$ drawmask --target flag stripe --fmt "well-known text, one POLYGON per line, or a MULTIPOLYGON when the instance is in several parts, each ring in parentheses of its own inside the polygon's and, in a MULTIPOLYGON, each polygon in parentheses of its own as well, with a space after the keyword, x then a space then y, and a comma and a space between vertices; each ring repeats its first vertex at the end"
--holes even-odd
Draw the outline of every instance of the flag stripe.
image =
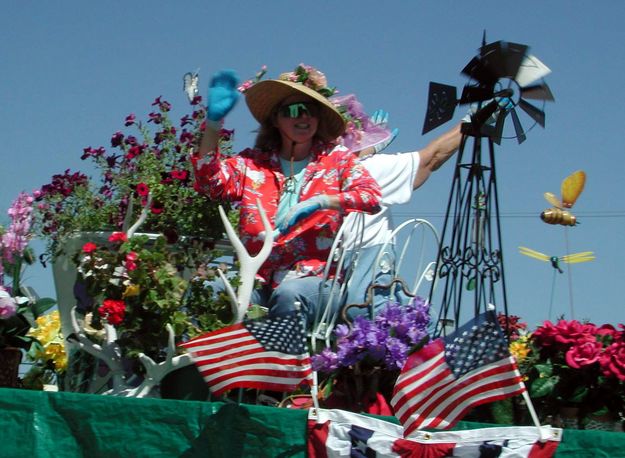
POLYGON ((286 389, 293 390, 299 386, 303 382, 312 379, 311 374, 306 378, 295 379, 286 377, 251 375, 243 375, 239 377, 231 377, 217 384, 213 383, 208 387, 214 395, 220 395, 229 390, 235 388, 252 388, 268 390, 285 391, 286 389))
POLYGON ((198 364, 198 368, 202 373, 207 375, 219 372, 227 372, 239 370, 245 367, 256 366, 261 367, 269 367, 281 369, 281 365, 288 365, 292 364, 304 367, 310 366, 310 359, 306 356, 290 358, 281 358, 277 356, 269 356, 263 353, 258 353, 259 356, 254 358, 248 357, 232 359, 228 361, 228 364, 206 364, 204 360, 198 364))
POLYGON ((246 331, 242 324, 239 324, 228 326, 224 328, 202 335, 179 345, 185 348, 193 348, 199 346, 205 345, 211 342, 216 342, 226 340, 233 335, 235 335, 242 330, 246 331))

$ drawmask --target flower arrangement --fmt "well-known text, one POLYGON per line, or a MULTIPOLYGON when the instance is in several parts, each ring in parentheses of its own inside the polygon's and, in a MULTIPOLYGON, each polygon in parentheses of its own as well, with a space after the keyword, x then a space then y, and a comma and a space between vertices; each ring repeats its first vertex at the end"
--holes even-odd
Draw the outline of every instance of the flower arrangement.
POLYGON ((338 325, 335 330, 336 341, 334 350, 327 348, 320 353, 312 356, 312 369, 329 375, 324 384, 331 392, 326 403, 328 407, 362 410, 372 413, 391 414, 387 404, 395 381, 409 354, 421 348, 429 339, 427 328, 430 322, 429 306, 421 297, 416 297, 407 305, 389 302, 373 320, 358 315, 354 320, 351 328, 344 324, 338 325))
MULTIPOLYGON (((35 228, 37 234, 48 242, 47 255, 54 257, 62 250, 63 242, 78 231, 123 231, 135 221, 151 195, 148 216, 141 229, 146 232, 161 232, 170 242, 181 241, 180 236, 190 236, 183 239, 190 244, 195 237, 208 241, 221 238, 223 230, 217 214, 217 205, 194 191, 189 154, 198 143, 205 116, 205 108, 201 103, 202 98, 196 95, 191 101, 192 113, 184 115, 177 126, 170 120, 171 104, 160 97, 155 99, 146 122, 139 121, 133 113, 125 117, 124 126, 129 132, 116 131, 110 139, 111 152, 101 146, 84 148, 81 159, 91 161, 100 175, 97 179, 88 178, 84 173, 67 171, 53 176, 52 180, 34 193, 36 205, 35 228)), ((233 131, 222 130, 220 135, 221 149, 227 153, 231 150, 233 131)))
POLYGON ((561 319, 555 324, 550 321, 546 321, 531 333, 521 332, 511 338, 510 351, 516 358, 532 399, 542 417, 557 416, 561 407, 578 407, 580 420, 592 415, 596 416, 609 413, 615 418, 625 415, 625 326, 621 323, 618 329, 608 324, 598 326, 592 323, 561 319))
MULTIPOLYGON (((213 300, 210 289, 199 287, 189 288, 189 282, 180 275, 176 267, 176 253, 169 246, 162 235, 152 239, 147 235, 135 235, 129 238, 123 232, 114 232, 105 243, 86 242, 74 259, 85 295, 79 305, 82 313, 92 313, 90 326, 94 331, 101 330, 105 322, 114 326, 118 337, 117 341, 125 357, 134 358, 143 352, 155 361, 164 360, 168 339, 167 324, 171 325, 178 340, 184 336, 193 337, 202 332, 224 326, 224 322, 230 319, 229 305, 225 297, 213 300)), ((103 337, 103 333, 93 332, 94 338, 103 337)), ((195 276, 191 283, 196 285, 195 276)))
POLYGON ((33 197, 26 193, 20 193, 7 212, 12 222, 5 231, 0 225, 0 348, 13 347, 28 349, 33 341, 33 337, 28 335, 29 330, 39 316, 54 305, 55 301, 50 298, 39 299, 32 291, 22 285, 21 281, 25 267, 34 262, 34 255, 28 246, 31 236, 31 229, 33 209, 33 197))

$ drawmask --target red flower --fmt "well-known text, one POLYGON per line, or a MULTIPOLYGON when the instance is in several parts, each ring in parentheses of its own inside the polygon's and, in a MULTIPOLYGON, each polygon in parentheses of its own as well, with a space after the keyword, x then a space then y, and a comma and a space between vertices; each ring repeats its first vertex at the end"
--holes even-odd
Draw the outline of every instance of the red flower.
POLYGON ((148 185, 142 182, 136 185, 136 191, 139 196, 147 196, 149 192, 149 188, 148 185))
POLYGON ((569 366, 575 369, 579 369, 583 366, 587 366, 593 364, 598 361, 603 348, 602 342, 587 340, 585 341, 580 341, 570 348, 565 355, 565 360, 569 366))
POLYGON ((620 380, 625 382, 625 342, 621 341, 617 341, 608 346, 600 357, 599 361, 602 372, 606 377, 614 376, 620 380))
POLYGON ((151 207, 151 209, 150 209, 153 214, 159 214, 163 212, 164 208, 162 204, 158 202, 154 202, 151 207))
POLYGON ((102 304, 98 310, 101 316, 107 320, 109 324, 114 325, 119 325, 123 321, 125 313, 126 307, 125 302, 121 300, 105 299, 102 304))
POLYGON ((83 245, 82 250, 83 253, 89 254, 93 252, 97 249, 97 245, 95 243, 91 242, 88 242, 83 245))
POLYGON ((111 242, 127 242, 128 240, 126 233, 122 232, 115 232, 110 235, 108 239, 111 242))
POLYGON ((171 173, 171 177, 178 180, 184 180, 187 178, 188 174, 189 173, 185 170, 172 170, 171 173))

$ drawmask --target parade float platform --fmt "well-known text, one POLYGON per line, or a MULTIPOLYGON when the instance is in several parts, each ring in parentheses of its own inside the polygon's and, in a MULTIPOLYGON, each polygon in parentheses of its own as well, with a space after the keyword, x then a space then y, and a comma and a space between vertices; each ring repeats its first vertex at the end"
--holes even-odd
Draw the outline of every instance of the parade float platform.
MULTIPOLYGON (((254 405, 172 400, 151 398, 147 399, 126 398, 63 392, 49 392, 2 388, 0 392, 0 429, 4 431, 0 454, 3 457, 152 457, 304 457, 306 453, 306 433, 307 411, 254 405)), ((565 430, 555 457, 612 457, 625 456, 625 433, 576 430, 565 430)), ((455 429, 485 428, 490 425, 461 421, 455 429)), ((394 418, 383 417, 387 421, 396 422, 394 418)))

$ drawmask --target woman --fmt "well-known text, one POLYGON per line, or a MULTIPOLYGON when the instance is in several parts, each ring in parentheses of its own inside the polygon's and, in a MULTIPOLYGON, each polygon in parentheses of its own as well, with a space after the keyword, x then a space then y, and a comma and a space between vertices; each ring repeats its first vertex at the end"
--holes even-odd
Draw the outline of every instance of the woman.
POLYGON ((284 73, 278 79, 258 82, 245 90, 245 98, 251 113, 260 124, 255 147, 244 151, 235 157, 222 158, 218 149, 217 135, 224 117, 233 107, 238 97, 236 75, 231 71, 218 72, 212 80, 207 105, 207 122, 199 150, 192 158, 197 190, 213 198, 240 202, 240 237, 249 252, 255 255, 262 245, 263 227, 256 201, 260 199, 270 221, 279 232, 270 256, 258 272, 262 287, 254 292, 252 302, 267 306, 271 316, 293 311, 295 301, 300 302, 308 320, 312 321, 319 299, 321 278, 331 245, 346 213, 357 211, 372 213, 379 211, 380 188, 352 153, 334 142, 345 132, 345 120, 326 96, 333 95, 322 73, 311 67, 300 65, 294 72, 284 73))

